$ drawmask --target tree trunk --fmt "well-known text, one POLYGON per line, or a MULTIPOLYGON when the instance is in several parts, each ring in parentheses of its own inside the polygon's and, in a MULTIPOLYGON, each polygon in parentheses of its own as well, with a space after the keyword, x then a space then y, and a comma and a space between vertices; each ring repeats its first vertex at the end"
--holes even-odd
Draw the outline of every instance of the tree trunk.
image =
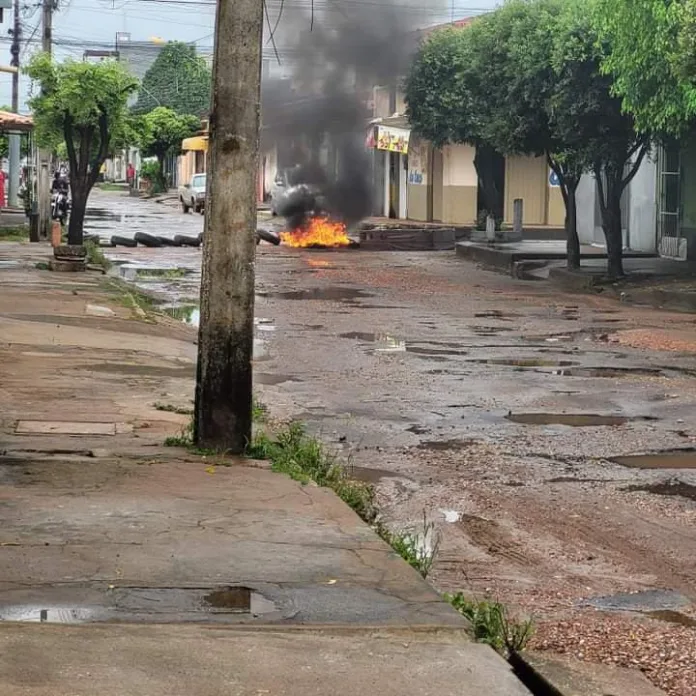
POLYGON ((71 186, 71 196, 72 198, 68 231, 68 244, 75 245, 83 245, 83 231, 87 202, 87 194, 83 193, 83 186, 79 184, 71 186))
POLYGON ((567 268, 571 270, 579 269, 581 264, 580 253, 580 245, 577 228, 577 207, 576 194, 579 181, 567 181, 564 198, 566 210, 565 223, 565 228, 567 243, 567 268))
POLYGON ((496 175, 495 162, 498 153, 491 147, 484 145, 477 145, 475 149, 474 166, 477 173, 480 194, 484 208, 488 214, 494 215, 497 221, 502 221, 504 212, 503 192, 499 187, 496 175))
POLYGON ((612 183, 607 186, 607 200, 602 222, 603 231, 606 239, 608 263, 608 275, 610 279, 617 279, 624 276, 623 263, 623 248, 621 202, 621 188, 612 183))

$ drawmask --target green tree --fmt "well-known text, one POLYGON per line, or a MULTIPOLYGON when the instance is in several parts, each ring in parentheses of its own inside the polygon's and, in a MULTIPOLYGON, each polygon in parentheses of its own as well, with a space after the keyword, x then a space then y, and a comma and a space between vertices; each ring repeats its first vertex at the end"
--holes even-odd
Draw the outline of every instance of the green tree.
POLYGON ((155 184, 157 190, 162 190, 166 187, 165 178, 165 161, 168 155, 180 152, 182 140, 194 134, 200 127, 200 119, 195 116, 186 114, 178 114, 168 107, 157 107, 142 117, 142 136, 141 141, 144 156, 157 156, 159 168, 158 180, 155 184))
POLYGON ((495 152, 484 136, 484 126, 488 111, 489 94, 479 75, 472 65, 476 57, 472 28, 460 29, 446 29, 434 32, 420 47, 405 82, 406 113, 415 131, 438 147, 451 143, 465 143, 476 147, 474 163, 476 169, 483 206, 488 212, 502 219, 502 193, 493 171, 495 152))
POLYGON ((72 204, 68 233, 68 243, 82 245, 84 219, 88 197, 99 175, 100 169, 109 154, 116 139, 124 137, 128 121, 127 101, 139 86, 137 81, 119 62, 109 61, 95 63, 68 61, 55 64, 47 54, 39 54, 30 62, 27 72, 40 88, 30 102, 34 115, 36 139, 39 145, 53 150, 64 141, 69 161, 72 204))
POLYGON ((633 115, 640 131, 656 131, 681 136, 689 129, 696 114, 696 43, 693 32, 696 19, 696 3, 692 0, 594 0, 592 11, 595 25, 605 50, 602 57, 603 70, 613 78, 613 90, 622 98, 624 110, 633 115))
POLYGON ((195 46, 180 42, 169 42, 162 49, 158 56, 144 76, 134 111, 139 114, 144 114, 157 107, 167 107, 180 114, 192 114, 200 117, 208 113, 210 107, 212 76, 205 60, 197 55, 195 46))

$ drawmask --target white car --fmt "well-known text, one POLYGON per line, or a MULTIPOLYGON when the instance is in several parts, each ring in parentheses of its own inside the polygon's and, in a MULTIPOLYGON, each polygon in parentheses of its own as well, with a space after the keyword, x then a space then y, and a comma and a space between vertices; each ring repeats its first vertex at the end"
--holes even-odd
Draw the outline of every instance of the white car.
POLYGON ((206 195, 206 173, 201 174, 196 174, 192 177, 191 182, 179 187, 179 198, 183 213, 187 213, 191 210, 202 213, 204 212, 206 195))

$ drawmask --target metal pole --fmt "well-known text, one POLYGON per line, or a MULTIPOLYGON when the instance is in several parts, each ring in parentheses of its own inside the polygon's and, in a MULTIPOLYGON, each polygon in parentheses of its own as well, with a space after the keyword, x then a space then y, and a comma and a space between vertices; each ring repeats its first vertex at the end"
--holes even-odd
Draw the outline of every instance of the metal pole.
POLYGON ((199 446, 237 454, 244 451, 251 435, 252 377, 256 217, 259 143, 263 0, 218 0, 217 7, 210 129, 210 162, 203 255, 195 424, 195 439, 199 446))
MULTIPOLYGON (((39 227, 39 236, 44 239, 49 238, 51 227, 51 201, 50 197, 51 165, 51 152, 41 149, 39 153, 39 165, 37 175, 37 180, 39 227)), ((43 0, 42 23, 42 50, 50 55, 52 51, 52 17, 55 0, 43 0)))
MULTIPOLYGON (((20 134, 10 132, 8 140, 9 161, 8 206, 14 208, 19 206, 18 194, 20 181, 20 134)), ((14 113, 19 113, 19 61, 21 29, 19 7, 19 0, 14 0, 14 15, 13 38, 11 49, 11 64, 16 70, 12 76, 12 109, 14 113)))

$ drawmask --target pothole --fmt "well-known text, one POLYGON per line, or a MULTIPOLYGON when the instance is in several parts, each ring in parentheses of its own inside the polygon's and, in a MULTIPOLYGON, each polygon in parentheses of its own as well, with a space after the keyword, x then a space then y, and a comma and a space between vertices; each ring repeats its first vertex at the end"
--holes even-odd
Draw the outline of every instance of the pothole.
POLYGON ((632 420, 637 420, 628 417, 593 414, 574 414, 552 413, 509 413, 505 418, 510 421, 515 423, 527 425, 560 425, 572 427, 590 427, 613 426, 620 426, 632 420))
POLYGON ((290 300, 308 300, 331 301, 342 301, 373 297, 374 295, 359 289, 336 286, 328 286, 328 287, 291 291, 280 291, 262 292, 258 293, 260 297, 290 300))
POLYGON ((351 478, 362 482, 374 484, 378 483, 384 479, 398 478, 407 479, 411 478, 398 472, 388 470, 365 467, 353 466, 346 470, 350 477, 351 478))
POLYGON ((576 361, 564 360, 556 360, 533 358, 486 358, 484 359, 473 359, 469 362, 494 365, 520 367, 524 368, 545 367, 568 367, 580 364, 576 361))
POLYGON ((644 376, 659 376, 663 375, 663 370, 659 368, 635 367, 628 367, 624 368, 616 367, 574 367, 554 372, 552 373, 560 376, 602 378, 626 378, 644 376))
POLYGON ((621 593, 609 596, 595 597, 582 602, 582 606, 587 606, 606 611, 625 611, 643 613, 662 611, 673 611, 689 605, 689 601, 685 596, 673 590, 658 589, 629 593, 621 593))
POLYGON ((696 628, 696 619, 674 610, 661 610, 648 612, 645 615, 651 618, 669 623, 692 628, 696 628))
POLYGON ((672 496, 685 498, 691 500, 696 501, 696 486, 678 481, 668 481, 653 484, 641 485, 633 485, 625 487, 622 490, 630 492, 644 492, 656 495, 671 497, 672 496))
POLYGON ((620 456, 612 458, 610 461, 623 466, 631 468, 646 469, 696 469, 696 449, 688 448, 690 449, 683 449, 667 450, 655 453, 620 456))

